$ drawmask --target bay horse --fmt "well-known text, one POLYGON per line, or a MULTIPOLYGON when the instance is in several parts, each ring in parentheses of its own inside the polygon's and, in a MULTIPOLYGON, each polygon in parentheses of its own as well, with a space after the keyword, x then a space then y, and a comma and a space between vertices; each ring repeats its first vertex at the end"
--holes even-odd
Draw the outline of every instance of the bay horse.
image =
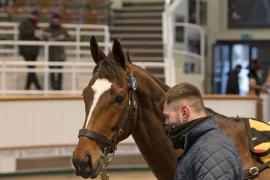
MULTIPOLYGON (((96 178, 101 171, 106 163, 105 158, 114 153, 119 142, 132 135, 139 149, 147 163, 158 180, 168 180, 173 179, 178 157, 182 152, 174 149, 170 141, 164 132, 163 127, 165 120, 160 107, 160 100, 169 88, 166 84, 158 80, 141 68, 131 63, 129 59, 124 53, 118 40, 114 40, 112 50, 107 57, 98 45, 96 39, 92 37, 90 43, 90 50, 96 65, 94 69, 89 83, 83 91, 83 97, 85 105, 85 118, 83 127, 79 132, 79 141, 73 153, 72 161, 75 168, 75 173, 85 178, 96 178)), ((244 170, 261 164, 253 159, 249 149, 248 141, 243 118, 234 118, 223 116, 207 108, 206 109, 207 114, 216 117, 220 127, 226 135, 234 141, 240 154, 244 170)), ((270 168, 260 173, 257 179, 270 179, 270 168)))

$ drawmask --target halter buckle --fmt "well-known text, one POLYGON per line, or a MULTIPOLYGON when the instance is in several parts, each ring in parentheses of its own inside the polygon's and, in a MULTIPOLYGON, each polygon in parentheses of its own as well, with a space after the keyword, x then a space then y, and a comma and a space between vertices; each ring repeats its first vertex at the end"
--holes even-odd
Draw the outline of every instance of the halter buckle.
POLYGON ((257 176, 259 174, 259 170, 258 167, 251 167, 249 170, 249 174, 253 176, 257 176))

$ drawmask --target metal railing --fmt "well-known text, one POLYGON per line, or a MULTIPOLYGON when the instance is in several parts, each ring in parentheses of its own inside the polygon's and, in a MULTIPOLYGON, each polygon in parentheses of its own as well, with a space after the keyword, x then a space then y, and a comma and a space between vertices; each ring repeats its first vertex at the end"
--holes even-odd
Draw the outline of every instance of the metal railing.
MULTIPOLYGON (((68 58, 66 62, 53 62, 49 61, 48 56, 50 46, 60 46, 71 47, 69 46, 83 47, 81 46, 89 47, 89 43, 85 42, 76 42, 78 43, 70 42, 36 41, 0 41, 0 45, 18 45, 30 46, 34 45, 38 46, 42 46, 44 50, 43 58, 41 58, 37 61, 24 61, 16 59, 4 60, 0 60, 0 95, 15 94, 45 94, 43 95, 52 94, 81 94, 81 89, 78 85, 79 78, 83 74, 87 74, 87 82, 81 82, 86 86, 91 76, 91 72, 95 65, 95 64, 91 59, 89 50, 86 50, 90 57, 84 58, 79 58, 75 60, 68 58), (43 90, 24 90, 21 86, 21 88, 16 87, 15 89, 10 88, 6 85, 13 83, 6 79, 8 79, 9 74, 13 74, 16 75, 15 80, 20 81, 22 76, 19 76, 18 73, 22 73, 26 74, 28 72, 35 72, 40 74, 43 78, 43 90), (56 72, 67 73, 71 76, 68 81, 69 88, 64 90, 57 91, 49 89, 49 73, 56 72), (63 66, 63 69, 51 69, 50 66, 63 66), (26 68, 30 65, 35 66, 35 68, 26 68)), ((143 68, 152 67, 165 67, 164 63, 145 62, 135 63, 143 68)), ((106 43, 102 42, 104 43, 99 43, 100 46, 109 48, 111 45, 111 43, 106 43)), ((76 53, 81 53, 83 51, 79 51, 76 53)), ((15 84, 18 82, 12 82, 15 84)), ((79 55, 76 57, 80 57, 80 54, 79 55)), ((23 81, 25 81, 24 77, 23 81)))
POLYGON ((184 22, 175 22, 177 18, 176 19, 177 14, 181 14, 179 7, 185 6, 186 0, 182 0, 176 1, 171 2, 170 0, 165 0, 165 10, 163 14, 163 35, 164 57, 165 61, 168 68, 165 72, 166 82, 171 86, 176 84, 176 77, 175 67, 176 69, 175 62, 177 61, 181 61, 181 59, 175 59, 175 55, 180 55, 184 56, 188 58, 197 59, 200 63, 200 68, 201 82, 203 82, 205 74, 205 32, 203 28, 199 25, 193 24, 187 22, 188 18, 188 13, 184 18, 184 22), (189 39, 191 33, 194 33, 199 36, 199 52, 194 52, 189 49, 189 39), (182 28, 181 32, 180 32, 183 39, 180 43, 176 41, 176 36, 178 32, 175 30, 178 28, 182 28), (182 46, 176 46, 180 44, 182 46))
MULTIPOLYGON (((110 41, 110 35, 108 25, 83 24, 63 24, 63 26, 67 29, 73 40, 77 43, 83 42, 85 37, 95 36, 100 38, 102 42, 107 43, 110 41)), ((0 22, 0 35, 1 39, 6 40, 18 41, 19 39, 19 32, 18 28, 20 23, 0 22)), ((3 53, 12 55, 15 57, 19 56, 18 55, 18 44, 10 44, 15 46, 7 48, 0 47, 0 53, 3 53)), ((89 52, 90 51, 85 51, 80 48, 80 46, 76 46, 75 50, 67 50, 67 54, 70 55, 75 55, 78 60, 79 57, 80 59, 79 54, 85 54, 89 52)), ((43 29, 48 26, 48 23, 38 23, 39 27, 43 28, 43 29)), ((105 47, 105 52, 108 52, 108 46, 105 47)), ((90 38, 85 38, 88 39, 90 38)), ((4 45, 6 44, 1 44, 4 45)))

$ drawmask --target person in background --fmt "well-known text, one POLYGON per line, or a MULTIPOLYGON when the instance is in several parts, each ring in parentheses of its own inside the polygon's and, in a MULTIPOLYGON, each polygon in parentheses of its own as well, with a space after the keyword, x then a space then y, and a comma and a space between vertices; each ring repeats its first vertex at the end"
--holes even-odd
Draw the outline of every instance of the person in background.
POLYGON ((179 156, 174 179, 177 180, 215 180, 219 179, 240 180, 242 179, 242 166, 240 158, 235 146, 231 140, 219 129, 216 118, 206 115, 204 104, 200 91, 194 86, 188 83, 181 83, 168 90, 163 99, 163 113, 165 117, 165 131, 172 142, 174 149, 182 148, 184 151, 180 158, 179 156))
MULTIPOLYGON (((19 26, 19 40, 28 41, 37 41, 41 39, 42 39, 41 34, 40 28, 37 25, 39 21, 39 15, 37 11, 32 11, 31 14, 30 18, 27 19, 21 22, 19 26)), ((21 45, 23 46, 19 46, 19 52, 23 57, 25 61, 36 61, 37 59, 39 50, 39 46, 25 46, 21 45)), ((30 89, 32 83, 34 85, 36 89, 41 90, 41 86, 38 80, 37 76, 35 72, 28 72, 27 75, 25 89, 28 90, 30 89)), ((36 67, 32 65, 27 67, 30 69, 34 69, 36 67)))
MULTIPOLYGON (((67 30, 61 25, 60 18, 61 18, 59 14, 57 13, 53 13, 52 16, 49 26, 44 30, 44 37, 46 40, 53 41, 64 41, 71 40, 70 35, 69 35, 67 30)), ((49 61, 54 62, 63 62, 67 59, 66 58, 65 50, 63 46, 50 46, 49 49, 49 61)), ((62 84, 63 74, 60 72, 51 72, 50 75, 50 80, 51 88, 54 90, 62 90, 62 84)), ((62 69, 62 65, 51 65, 50 68, 53 69, 62 69)))
POLYGON ((239 73, 241 72, 242 66, 240 65, 236 65, 236 67, 231 71, 227 73, 228 79, 227 83, 226 94, 238 94, 240 93, 239 82, 239 73))
POLYGON ((265 90, 266 93, 270 93, 270 68, 269 66, 267 75, 266 80, 263 86, 264 86, 265 90))
POLYGON ((263 87, 262 72, 262 68, 258 60, 256 59, 252 60, 250 62, 248 77, 249 79, 249 94, 252 95, 259 95, 261 91, 262 92, 265 92, 266 90, 264 86, 263 87))

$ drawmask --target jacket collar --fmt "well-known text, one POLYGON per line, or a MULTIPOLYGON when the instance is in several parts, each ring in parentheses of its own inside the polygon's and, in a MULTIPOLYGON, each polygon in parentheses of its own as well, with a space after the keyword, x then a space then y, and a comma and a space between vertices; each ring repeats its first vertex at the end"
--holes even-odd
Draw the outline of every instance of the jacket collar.
POLYGON ((207 119, 193 128, 188 131, 184 136, 185 136, 186 140, 184 148, 185 150, 190 148, 197 140, 198 138, 202 136, 209 131, 214 129, 218 128, 218 124, 217 123, 214 119, 213 117, 209 117, 208 115, 207 119))
POLYGON ((218 126, 216 122, 213 117, 207 116, 205 117, 194 120, 191 121, 176 127, 168 133, 168 135, 172 142, 175 149, 180 148, 185 150, 185 151, 189 149, 196 141, 197 139, 210 130, 217 128, 218 126))

